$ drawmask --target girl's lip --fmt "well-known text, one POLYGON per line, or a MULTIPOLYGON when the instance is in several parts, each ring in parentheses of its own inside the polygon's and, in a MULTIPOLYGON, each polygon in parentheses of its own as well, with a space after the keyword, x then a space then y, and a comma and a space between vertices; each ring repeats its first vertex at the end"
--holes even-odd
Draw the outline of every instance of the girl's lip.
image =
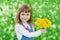
POLYGON ((25 18, 24 20, 26 20, 25 18))

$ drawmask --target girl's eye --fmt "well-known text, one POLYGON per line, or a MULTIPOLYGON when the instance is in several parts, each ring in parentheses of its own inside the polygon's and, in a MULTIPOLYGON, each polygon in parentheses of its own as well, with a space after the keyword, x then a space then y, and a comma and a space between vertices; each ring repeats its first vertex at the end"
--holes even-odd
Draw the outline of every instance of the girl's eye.
POLYGON ((29 15, 28 13, 27 16, 29 15))
POLYGON ((20 14, 23 15, 25 14, 20 14))

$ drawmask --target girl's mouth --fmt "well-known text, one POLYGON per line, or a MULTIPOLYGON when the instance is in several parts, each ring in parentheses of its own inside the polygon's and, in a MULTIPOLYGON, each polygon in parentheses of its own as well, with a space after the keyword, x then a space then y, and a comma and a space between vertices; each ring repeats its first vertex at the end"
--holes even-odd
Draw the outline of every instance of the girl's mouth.
POLYGON ((25 18, 24 20, 26 20, 25 18))

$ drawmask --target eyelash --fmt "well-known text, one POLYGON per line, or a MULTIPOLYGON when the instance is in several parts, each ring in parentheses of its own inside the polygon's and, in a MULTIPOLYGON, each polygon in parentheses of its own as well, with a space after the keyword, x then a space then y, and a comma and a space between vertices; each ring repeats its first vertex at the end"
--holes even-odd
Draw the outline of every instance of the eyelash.
POLYGON ((22 15, 24 15, 23 13, 22 15))
MULTIPOLYGON (((26 14, 21 14, 24 15, 26 14)), ((29 15, 28 13, 27 15, 29 15)))
POLYGON ((28 13, 27 15, 29 15, 28 13))

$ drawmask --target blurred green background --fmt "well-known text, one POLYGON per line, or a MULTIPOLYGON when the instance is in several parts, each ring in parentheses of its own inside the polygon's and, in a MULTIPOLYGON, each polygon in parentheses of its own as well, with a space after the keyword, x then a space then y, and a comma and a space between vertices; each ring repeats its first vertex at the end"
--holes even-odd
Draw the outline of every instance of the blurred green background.
MULTIPOLYGON (((25 3, 29 4, 31 6, 33 15, 34 23, 36 20, 36 18, 39 18, 37 17, 42 18, 49 18, 47 19, 51 20, 52 24, 50 28, 47 28, 47 30, 46 34, 43 34, 38 37, 35 37, 34 40, 60 40, 60 0, 0 0, 0 40, 17 40, 16 34, 15 33, 14 28, 16 17, 16 16, 19 6, 22 6, 20 5, 25 3)), ((40 29, 36 26, 35 29, 36 30, 40 29)))

